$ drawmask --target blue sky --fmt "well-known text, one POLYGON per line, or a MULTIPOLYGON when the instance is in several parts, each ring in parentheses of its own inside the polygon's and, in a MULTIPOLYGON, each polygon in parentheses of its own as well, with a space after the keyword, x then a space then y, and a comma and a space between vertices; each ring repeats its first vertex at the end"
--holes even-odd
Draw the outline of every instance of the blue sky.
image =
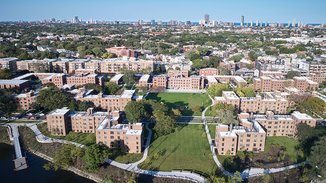
POLYGON ((0 21, 15 20, 39 20, 52 18, 69 20, 74 16, 78 16, 84 20, 88 20, 91 18, 98 20, 138 20, 140 19, 148 21, 152 19, 167 21, 172 19, 186 21, 186 20, 199 21, 207 12, 213 20, 239 22, 241 15, 245 15, 245 21, 258 20, 272 22, 283 22, 285 23, 294 19, 305 23, 326 23, 326 0, 159 0, 67 0, 1 0, 0 5, 0 21))

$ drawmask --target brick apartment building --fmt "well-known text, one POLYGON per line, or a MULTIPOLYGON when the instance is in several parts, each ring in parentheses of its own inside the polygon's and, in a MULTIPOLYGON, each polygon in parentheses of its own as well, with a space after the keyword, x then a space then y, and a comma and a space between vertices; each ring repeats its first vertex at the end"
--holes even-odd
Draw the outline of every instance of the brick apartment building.
POLYGON ((37 95, 32 91, 30 91, 26 93, 21 93, 17 95, 14 96, 15 99, 18 105, 18 108, 22 110, 27 110, 32 109, 32 105, 36 102, 36 99, 37 95))
POLYGON ((295 77, 292 79, 284 79, 283 77, 275 76, 277 77, 271 76, 262 76, 259 78, 254 78, 253 81, 254 90, 264 92, 279 91, 283 91, 288 87, 294 87, 300 90, 301 91, 314 90, 318 89, 319 85, 318 83, 313 81, 306 77, 295 77))
POLYGON ((0 58, 0 69, 8 69, 12 72, 16 72, 17 68, 16 62, 18 61, 18 58, 13 57, 9 57, 7 58, 0 58))
POLYGON ((261 93, 261 95, 256 94, 256 97, 239 97, 232 91, 223 91, 221 97, 216 97, 214 98, 217 103, 221 102, 222 103, 230 104, 237 107, 241 112, 243 112, 264 113, 268 111, 272 111, 277 114, 282 114, 286 113, 289 106, 289 104, 288 100, 281 95, 281 93, 273 92, 269 92, 261 93))
POLYGON ((217 75, 219 74, 218 69, 214 68, 202 68, 204 69, 200 69, 199 74, 199 75, 204 77, 205 76, 212 76, 217 75))
POLYGON ((85 88, 80 88, 77 95, 75 98, 76 100, 92 102, 95 106, 105 110, 111 111, 120 110, 118 111, 123 111, 128 102, 132 100, 135 92, 135 90, 126 90, 120 95, 104 95, 103 93, 95 94, 97 95, 91 94, 87 94, 85 88))
POLYGON ((296 111, 289 115, 275 115, 273 112, 269 111, 265 113, 267 114, 257 114, 251 115, 248 113, 242 113, 238 115, 240 122, 251 120, 255 120, 256 121, 266 130, 267 136, 283 136, 294 137, 297 131, 297 125, 301 123, 307 124, 308 125, 312 127, 316 127, 316 120, 307 114, 296 111))
POLYGON ((124 149, 130 153, 141 153, 143 140, 142 139, 142 125, 141 123, 129 124, 113 124, 107 119, 100 124, 96 131, 96 142, 98 143, 102 143, 108 146, 109 147, 115 147, 117 146, 124 149))
POLYGON ((90 108, 85 111, 81 112, 71 111, 67 108, 63 108, 61 109, 57 109, 51 112, 47 116, 47 123, 48 129, 52 134, 59 135, 67 135, 71 131, 75 132, 88 133, 96 133, 96 143, 102 143, 110 147, 120 147, 130 153, 140 153, 142 145, 142 123, 130 124, 119 124, 119 111, 112 111, 110 114, 106 112, 95 112, 93 108, 90 108))
POLYGON ((29 88, 31 87, 31 83, 27 80, 20 80, 16 79, 13 79, 9 80, 0 80, 0 89, 7 89, 18 88, 22 89, 29 88))
POLYGON ((223 155, 236 155, 237 151, 264 151, 265 144, 265 140, 267 136, 283 136, 294 137, 297 129, 297 124, 304 123, 312 127, 316 127, 316 122, 313 118, 306 114, 295 111, 290 115, 274 115, 274 112, 269 111, 264 115, 251 115, 248 113, 240 113, 238 117, 241 126, 237 126, 217 125, 216 130, 215 143, 218 154, 223 155))
POLYGON ((100 73, 119 73, 124 70, 139 71, 145 70, 151 72, 154 70, 154 63, 153 61, 143 60, 128 59, 120 58, 116 58, 112 59, 109 59, 103 60, 99 63, 100 73))
POLYGON ((215 144, 217 149, 217 153, 221 155, 236 155, 237 151, 264 151, 266 135, 266 133, 259 123, 255 121, 242 122, 242 126, 236 126, 218 125, 216 128, 216 135, 215 144))
POLYGON ((65 84, 70 85, 79 86, 87 84, 93 84, 100 85, 100 86, 104 85, 103 77, 100 76, 96 74, 85 74, 81 73, 83 74, 70 76, 63 74, 53 74, 49 76, 42 79, 41 80, 42 84, 45 84, 52 83, 59 88, 62 88, 65 84))
POLYGON ((197 76, 193 75, 189 77, 189 74, 187 70, 169 70, 167 75, 158 75, 153 77, 153 88, 172 89, 186 90, 193 89, 197 90, 202 88, 203 80, 200 76, 197 76))

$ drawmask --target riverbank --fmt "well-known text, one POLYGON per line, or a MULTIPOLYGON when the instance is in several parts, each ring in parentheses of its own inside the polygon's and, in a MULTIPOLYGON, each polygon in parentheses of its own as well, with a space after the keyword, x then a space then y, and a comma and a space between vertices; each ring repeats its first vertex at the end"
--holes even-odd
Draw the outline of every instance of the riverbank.
MULTIPOLYGON (((114 182, 127 182, 131 180, 135 180, 138 182, 146 182, 161 183, 165 182, 172 183, 188 183, 192 181, 169 178, 154 177, 154 176, 139 174, 127 171, 108 164, 105 164, 99 168, 94 176, 100 177, 100 180, 111 180, 114 182)), ((32 153, 38 152, 50 158, 53 157, 56 151, 65 145, 57 142, 51 143, 40 143, 36 140, 35 135, 32 130, 27 127, 21 126, 19 128, 21 144, 32 153)), ((76 165, 78 169, 84 167, 81 165, 76 165)), ((92 177, 86 174, 87 176, 92 177)))

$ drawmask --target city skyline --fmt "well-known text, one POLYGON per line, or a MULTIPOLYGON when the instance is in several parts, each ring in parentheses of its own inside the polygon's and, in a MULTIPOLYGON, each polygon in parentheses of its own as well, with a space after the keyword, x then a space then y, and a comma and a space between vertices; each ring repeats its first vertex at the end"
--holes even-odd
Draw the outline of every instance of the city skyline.
POLYGON ((91 2, 72 0, 68 2, 61 0, 56 1, 56 3, 47 2, 36 0, 27 1, 17 0, 1 3, 3 9, 0 13, 0 21, 34 21, 48 19, 52 18, 70 20, 75 16, 79 17, 83 20, 106 20, 133 21, 142 20, 149 21, 153 19, 165 21, 174 20, 198 22, 205 14, 209 14, 211 20, 230 22, 240 22, 241 15, 245 17, 245 22, 249 22, 258 20, 266 22, 275 22, 286 23, 293 20, 300 21, 304 23, 326 23, 324 9, 326 6, 326 2, 321 0, 314 0, 309 2, 302 0, 296 1, 292 0, 284 1, 278 0, 271 2, 264 2, 253 0, 249 2, 245 1, 235 0, 228 2, 208 0, 201 2, 192 0, 188 1, 183 0, 175 1, 169 0, 162 2, 155 2, 147 0, 141 0, 136 2, 129 0, 125 0, 123 3, 119 2, 109 2, 101 0, 97 0, 91 2), (141 10, 146 8, 146 12, 141 10))

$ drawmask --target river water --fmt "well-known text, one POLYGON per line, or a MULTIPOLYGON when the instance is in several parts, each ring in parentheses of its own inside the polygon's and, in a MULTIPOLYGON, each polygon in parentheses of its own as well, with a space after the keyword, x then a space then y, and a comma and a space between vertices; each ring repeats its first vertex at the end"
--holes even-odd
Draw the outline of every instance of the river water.
MULTIPOLYGON (((13 146, 8 145, 0 143, 0 182, 3 183, 95 183, 88 179, 79 176, 71 172, 62 170, 54 171, 53 170, 49 171, 45 170, 43 166, 47 161, 43 159, 28 152, 26 152, 28 164, 29 165, 28 169, 19 171, 13 171, 13 164, 14 150, 13 146)), ((22 153, 25 154, 25 152, 22 153)))

